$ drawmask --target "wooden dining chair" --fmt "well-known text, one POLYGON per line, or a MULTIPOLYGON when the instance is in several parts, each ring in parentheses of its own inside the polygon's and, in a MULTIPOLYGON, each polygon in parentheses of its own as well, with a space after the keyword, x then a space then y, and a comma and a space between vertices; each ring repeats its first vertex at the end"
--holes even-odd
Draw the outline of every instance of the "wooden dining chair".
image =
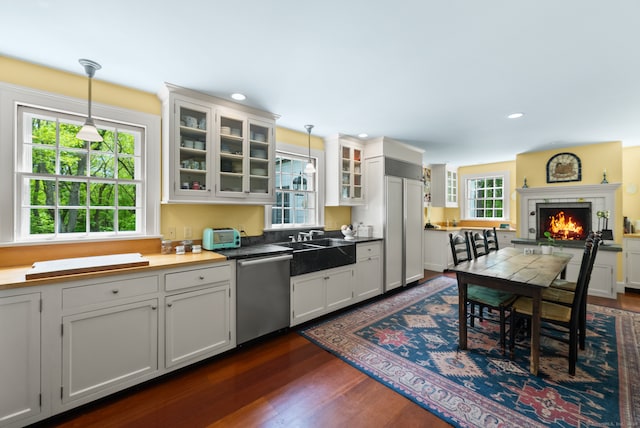
MULTIPOLYGON (((584 291, 587 285, 587 279, 589 275, 589 265, 594 241, 589 238, 585 245, 573 299, 571 306, 567 306, 542 300, 540 307, 542 322, 563 328, 568 336, 557 335, 549 336, 557 340, 561 340, 569 344, 569 375, 575 375, 578 352, 578 347, 582 301, 586 298, 584 291)), ((510 338, 510 353, 512 359, 514 354, 516 330, 518 326, 523 325, 522 320, 531 321, 533 309, 533 299, 529 297, 518 297, 512 304, 510 338)), ((525 325, 531 325, 528 321, 525 325)))
POLYGON ((484 233, 478 232, 469 232, 469 239, 474 258, 477 258, 485 255, 488 253, 485 241, 484 233))
MULTIPOLYGON (((502 354, 506 354, 506 313, 509 309, 511 304, 516 298, 513 294, 493 289, 478 285, 468 284, 467 289, 467 296, 466 303, 470 306, 469 319, 471 327, 475 327, 475 319, 477 318, 481 321, 491 319, 484 316, 484 309, 495 310, 499 312, 500 343, 502 354), (475 311, 476 305, 479 309, 478 314, 475 311)), ((469 233, 465 232, 464 234, 449 234, 450 243, 454 264, 455 265, 472 260, 471 255, 469 233)))
MULTIPOLYGON (((580 310, 579 331, 579 348, 584 351, 586 344, 586 309, 588 297, 588 289, 590 282, 592 273, 599 247, 602 242, 600 233, 591 232, 587 238, 593 240, 587 271, 586 284, 583 291, 584 296, 582 302, 580 310)), ((571 306, 573 302, 576 286, 576 282, 572 282, 564 280, 557 280, 547 289, 543 290, 542 295, 542 300, 550 302, 560 304, 567 306, 571 306), (555 286, 556 283, 562 286, 555 286)))
POLYGON ((449 233, 449 239, 452 255, 453 260, 453 264, 457 266, 459 264, 471 260, 471 254, 469 241, 467 232, 462 233, 457 233, 454 235, 453 233, 449 233))
POLYGON ((491 229, 485 229, 483 232, 485 240, 485 246, 487 252, 498 251, 499 249, 498 237, 495 226, 491 229))

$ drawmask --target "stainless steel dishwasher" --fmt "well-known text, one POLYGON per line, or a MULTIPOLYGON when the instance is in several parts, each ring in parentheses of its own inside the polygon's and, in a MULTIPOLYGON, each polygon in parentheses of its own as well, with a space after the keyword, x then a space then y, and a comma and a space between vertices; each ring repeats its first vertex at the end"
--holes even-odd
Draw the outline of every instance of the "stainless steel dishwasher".
POLYGON ((289 254, 272 255, 237 259, 236 286, 237 307, 236 312, 236 336, 237 344, 241 344, 262 336, 288 327, 290 323, 290 261, 293 256, 289 254))

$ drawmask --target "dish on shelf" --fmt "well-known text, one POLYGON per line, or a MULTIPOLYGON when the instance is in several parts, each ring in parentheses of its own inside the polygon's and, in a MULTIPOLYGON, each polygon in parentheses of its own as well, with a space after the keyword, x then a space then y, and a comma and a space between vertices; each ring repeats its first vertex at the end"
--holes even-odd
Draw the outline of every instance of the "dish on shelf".
POLYGON ((265 140, 265 136, 266 135, 257 133, 256 135, 255 133, 254 139, 259 142, 264 142, 265 140))
POLYGON ((220 133, 223 134, 227 134, 227 135, 231 134, 231 128, 227 126, 222 126, 220 129, 220 133))
POLYGON ((186 148, 194 148, 194 141, 192 140, 184 140, 183 142, 183 146, 186 148))
POLYGON ((241 129, 237 128, 233 128, 232 130, 231 128, 231 135, 234 136, 241 136, 241 129))
POLYGON ((194 144, 194 148, 200 150, 204 150, 205 148, 205 143, 202 141, 195 141, 194 144))
POLYGON ((183 118, 185 123, 187 127, 196 128, 198 127, 198 122, 196 118, 192 116, 186 115, 183 118))
POLYGON ((267 158, 267 151, 264 149, 259 149, 255 148, 257 149, 251 149, 250 152, 251 157, 265 159, 267 158))
POLYGON ((258 168, 255 167, 251 168, 251 174, 253 175, 262 176, 266 176, 267 174, 267 170, 264 168, 258 168))

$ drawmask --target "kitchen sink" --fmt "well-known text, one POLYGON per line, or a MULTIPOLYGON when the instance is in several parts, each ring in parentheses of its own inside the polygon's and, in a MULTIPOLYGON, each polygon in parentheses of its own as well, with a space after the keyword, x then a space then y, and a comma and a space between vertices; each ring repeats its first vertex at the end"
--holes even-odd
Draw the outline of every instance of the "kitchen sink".
POLYGON ((290 275, 294 276, 355 263, 356 259, 354 243, 338 239, 326 238, 300 242, 287 242, 275 244, 281 246, 288 247, 293 249, 293 258, 290 263, 290 275))

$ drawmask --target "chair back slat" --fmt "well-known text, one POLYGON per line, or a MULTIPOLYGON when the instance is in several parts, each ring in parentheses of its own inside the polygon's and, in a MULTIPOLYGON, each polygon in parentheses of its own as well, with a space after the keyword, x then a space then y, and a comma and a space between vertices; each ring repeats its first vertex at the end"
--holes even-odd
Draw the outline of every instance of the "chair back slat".
POLYGON ((497 232, 495 226, 491 229, 485 229, 483 233, 484 234, 485 246, 487 252, 497 251, 499 250, 499 246, 497 232))
POLYGON ((449 238, 453 261, 456 266, 461 263, 471 260, 471 253, 468 235, 466 231, 464 234, 460 233, 456 233, 455 235, 452 233, 449 234, 449 238))
POLYGON ((469 238, 474 258, 477 258, 486 255, 488 252, 486 246, 485 238, 484 233, 476 232, 469 232, 469 238))

